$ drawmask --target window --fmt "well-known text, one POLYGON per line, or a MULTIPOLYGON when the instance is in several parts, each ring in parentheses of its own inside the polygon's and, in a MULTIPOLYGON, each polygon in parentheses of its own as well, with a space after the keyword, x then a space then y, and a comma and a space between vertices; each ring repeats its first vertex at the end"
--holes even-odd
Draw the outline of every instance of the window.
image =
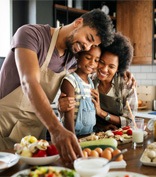
POLYGON ((0 25, 1 23, 0 32, 0 57, 5 57, 7 55, 10 45, 10 41, 12 33, 12 32, 11 28, 12 30, 11 18, 12 0, 0 0, 0 8, 1 6, 0 15, 0 25))

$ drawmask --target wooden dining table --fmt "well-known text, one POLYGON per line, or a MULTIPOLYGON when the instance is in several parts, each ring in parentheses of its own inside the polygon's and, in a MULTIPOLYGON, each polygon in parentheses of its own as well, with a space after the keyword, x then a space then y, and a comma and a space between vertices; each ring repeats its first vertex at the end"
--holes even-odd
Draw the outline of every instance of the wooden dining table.
MULTIPOLYGON (((140 161, 141 156, 148 144, 154 142, 153 136, 152 133, 149 133, 145 138, 144 145, 141 147, 137 147, 135 150, 132 146, 132 142, 124 144, 119 144, 117 148, 121 150, 127 148, 128 150, 129 151, 124 154, 124 160, 126 161, 127 165, 125 168, 117 169, 110 169, 110 171, 126 171, 133 172, 146 175, 150 177, 156 177, 156 167, 151 166, 147 166, 143 165, 140 161)), ((15 165, 7 169, 2 172, 0 172, 0 177, 9 177, 18 172, 25 169, 27 169, 33 167, 19 160, 19 162, 15 165)), ((63 166, 63 164, 59 161, 49 165, 56 166, 63 166)), ((13 150, 7 150, 5 152, 15 153, 14 152, 13 150)))

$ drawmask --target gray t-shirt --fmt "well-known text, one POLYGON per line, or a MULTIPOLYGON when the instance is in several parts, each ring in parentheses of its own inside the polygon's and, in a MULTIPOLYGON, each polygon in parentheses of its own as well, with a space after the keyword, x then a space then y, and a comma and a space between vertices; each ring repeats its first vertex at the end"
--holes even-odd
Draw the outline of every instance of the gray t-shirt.
MULTIPOLYGON (((44 62, 46 58, 49 47, 50 46, 51 38, 50 26, 48 25, 28 25, 30 24, 22 26, 18 29, 13 37, 10 50, 7 56, 4 61, 3 66, 1 69, 0 74, 0 99, 2 98, 11 92, 20 85, 19 75, 18 74, 16 66, 15 61, 14 49, 17 48, 21 47, 22 48, 26 48, 32 50, 37 53, 38 58, 40 67, 41 67, 44 62)), ((48 67, 49 68, 53 71, 57 73, 58 73, 64 70, 65 64, 66 62, 66 69, 68 69, 76 67, 76 60, 74 56, 67 51, 66 52, 64 56, 60 57, 56 48, 55 48, 53 53, 52 58, 48 67)))

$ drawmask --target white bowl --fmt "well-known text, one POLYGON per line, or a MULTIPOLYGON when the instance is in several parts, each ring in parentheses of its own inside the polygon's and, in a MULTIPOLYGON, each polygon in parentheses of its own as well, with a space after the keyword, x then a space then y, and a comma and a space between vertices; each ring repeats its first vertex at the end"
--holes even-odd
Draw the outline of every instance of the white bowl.
POLYGON ((79 173, 81 177, 90 177, 95 175, 102 174, 104 177, 107 174, 110 168, 110 166, 108 163, 106 166, 102 166, 108 162, 108 160, 107 159, 100 157, 96 158, 92 157, 87 157, 89 158, 79 158, 74 161, 74 167, 77 172, 78 173, 79 173))
POLYGON ((18 155, 17 153, 17 156, 19 156, 20 160, 30 165, 46 165, 54 162, 56 161, 61 157, 58 155, 56 155, 44 157, 27 157, 18 155))

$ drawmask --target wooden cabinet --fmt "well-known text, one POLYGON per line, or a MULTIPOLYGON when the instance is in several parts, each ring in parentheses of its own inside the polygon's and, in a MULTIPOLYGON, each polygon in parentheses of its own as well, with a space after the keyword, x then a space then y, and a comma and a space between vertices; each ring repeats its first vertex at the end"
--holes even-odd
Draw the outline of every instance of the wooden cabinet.
POLYGON ((125 1, 117 1, 117 31, 120 31, 125 35, 129 37, 134 47, 134 56, 132 64, 152 64, 153 58, 152 47, 153 35, 153 4, 152 0, 145 1, 135 0, 127 0, 125 1))

